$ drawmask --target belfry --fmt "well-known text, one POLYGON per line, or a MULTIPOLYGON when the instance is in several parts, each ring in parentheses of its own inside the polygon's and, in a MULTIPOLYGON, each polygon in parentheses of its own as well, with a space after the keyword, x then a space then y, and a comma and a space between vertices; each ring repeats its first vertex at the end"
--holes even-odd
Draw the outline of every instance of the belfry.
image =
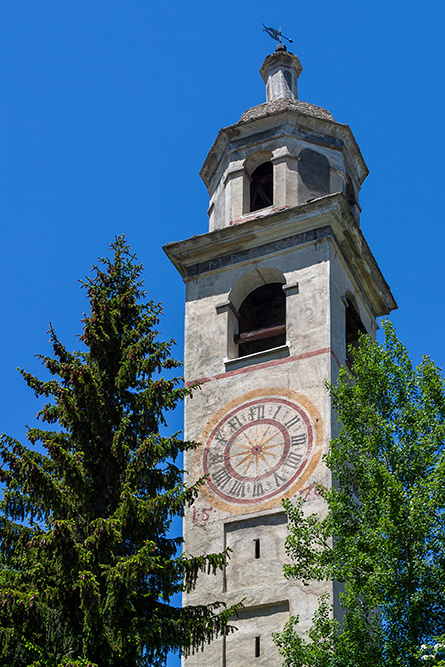
POLYGON ((317 493, 316 482, 329 487, 333 481, 321 457, 338 428, 324 381, 335 381, 340 365, 349 364, 348 347, 355 344, 361 331, 376 336, 377 318, 398 307, 361 232, 359 194, 368 170, 349 126, 336 122, 327 110, 299 100, 297 83, 302 70, 299 59, 279 43, 275 52, 267 57, 259 71, 266 85, 266 102, 247 110, 236 124, 221 129, 202 167, 201 176, 209 192, 209 232, 164 247, 186 283, 185 348, 185 380, 202 385, 185 404, 185 438, 202 444, 185 458, 186 482, 207 476, 201 495, 187 513, 184 522, 185 551, 194 555, 231 549, 230 563, 223 574, 202 576, 185 604, 201 604, 221 599, 230 604, 244 599, 244 606, 234 623, 239 631, 218 640, 184 662, 189 667, 240 667, 247 665, 278 667, 282 662, 271 636, 293 615, 299 615, 302 631, 309 627, 320 594, 328 591, 337 614, 336 583, 304 585, 284 578, 286 518, 281 499, 305 497, 308 512, 323 512, 323 501, 317 493))

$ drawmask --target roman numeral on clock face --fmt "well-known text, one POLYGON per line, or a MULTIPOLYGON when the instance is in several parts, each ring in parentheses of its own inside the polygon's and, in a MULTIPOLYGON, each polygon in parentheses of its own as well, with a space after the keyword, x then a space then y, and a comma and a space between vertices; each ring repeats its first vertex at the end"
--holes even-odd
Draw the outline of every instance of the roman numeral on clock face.
POLYGON ((238 416, 236 414, 235 416, 231 418, 228 422, 228 426, 233 430, 231 431, 235 431, 243 426, 243 425, 238 416))
POLYGON ((230 494, 236 497, 245 497, 245 485, 243 482, 239 481, 235 481, 230 489, 230 494))
POLYGON ((281 487, 286 481, 286 478, 281 476, 276 472, 275 472, 273 476, 277 487, 281 487))
POLYGON ((233 481, 231 476, 225 468, 220 468, 214 473, 213 478, 215 482, 220 488, 224 488, 230 481, 233 481))
POLYGON ((265 415, 265 408, 264 404, 257 404, 259 405, 252 406, 249 408, 248 415, 248 419, 250 422, 262 419, 264 419, 265 415))
POLYGON ((281 411, 282 407, 283 406, 278 406, 274 413, 272 418, 275 420, 277 417, 279 412, 281 411))
POLYGON ((227 441, 224 435, 219 431, 217 431, 215 435, 215 440, 222 445, 225 445, 227 441))
POLYGON ((263 488, 263 484, 260 482, 253 484, 252 492, 252 496, 254 497, 258 497, 263 495, 264 491, 263 488))
POLYGON ((300 421, 300 417, 297 415, 295 415, 292 419, 285 423, 286 428, 288 429, 293 428, 291 427, 295 425, 300 421))
POLYGON ((288 457, 286 461, 285 465, 294 469, 298 468, 303 457, 295 452, 291 452, 288 457))

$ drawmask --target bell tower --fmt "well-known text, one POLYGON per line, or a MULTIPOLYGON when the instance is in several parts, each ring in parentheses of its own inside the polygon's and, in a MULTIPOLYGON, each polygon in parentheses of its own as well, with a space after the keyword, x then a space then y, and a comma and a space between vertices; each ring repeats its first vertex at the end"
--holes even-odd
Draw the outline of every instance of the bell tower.
POLYGON ((309 628, 319 595, 328 590, 336 612, 336 583, 307 585, 284 579, 286 516, 281 505, 282 498, 306 498, 308 513, 325 511, 314 484, 332 485, 332 479, 321 458, 337 428, 325 382, 336 380, 340 365, 349 363, 347 347, 357 341, 360 330, 375 336, 378 316, 386 315, 397 306, 360 229, 359 191, 368 171, 350 128, 335 121, 326 109, 298 100, 297 82, 302 70, 300 60, 280 44, 259 69, 266 86, 266 102, 247 110, 236 124, 221 129, 202 167, 201 176, 209 192, 209 232, 164 247, 186 283, 185 348, 185 377, 187 384, 201 383, 185 406, 185 438, 202 443, 185 458, 186 482, 204 475, 208 478, 199 498, 184 517, 185 552, 196 554, 232 549, 230 563, 223 574, 201 576, 196 590, 185 598, 186 605, 222 600, 230 604, 244 599, 244 606, 234 623, 239 631, 211 643, 204 651, 186 659, 189 667, 239 667, 246 665, 277 667, 282 664, 271 634, 280 630, 291 615, 299 615, 303 632, 309 628))

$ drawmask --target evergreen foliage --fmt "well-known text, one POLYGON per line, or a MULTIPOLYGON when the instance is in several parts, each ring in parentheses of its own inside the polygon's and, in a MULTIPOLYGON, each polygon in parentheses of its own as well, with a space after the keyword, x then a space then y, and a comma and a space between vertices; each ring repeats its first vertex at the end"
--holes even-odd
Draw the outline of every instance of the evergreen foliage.
POLYGON ((220 603, 179 609, 169 604, 172 594, 193 588, 199 571, 223 568, 227 554, 187 557, 177 553, 182 540, 168 536, 169 525, 196 496, 202 481, 187 488, 182 481, 182 472, 174 462, 180 453, 196 445, 181 440, 178 433, 168 438, 160 433, 165 425, 164 414, 190 393, 180 377, 168 378, 180 364, 171 357, 172 342, 159 342, 157 328, 161 307, 153 302, 143 303, 142 271, 122 236, 112 244, 113 258, 100 260, 91 277, 82 283, 88 294, 91 314, 83 316, 82 351, 68 352, 51 326, 50 339, 55 357, 39 356, 52 377, 44 382, 21 370, 23 377, 36 396, 47 400, 37 416, 49 429, 28 428, 29 447, 5 435, 0 441, 1 477, 4 493, 0 508, 0 664, 9 667, 70 665, 80 667, 105 666, 122 667, 163 665, 169 650, 188 652, 199 647, 227 629, 227 620, 235 609, 219 609, 220 603))
POLYGON ((339 595, 345 616, 342 625, 332 619, 332 609, 325 597, 321 600, 308 637, 303 639, 298 633, 298 619, 293 619, 276 639, 286 667, 408 667, 421 664, 440 664, 432 653, 426 645, 445 632, 445 384, 438 368, 426 356, 417 368, 412 365, 407 352, 398 339, 392 326, 387 322, 385 326, 385 344, 381 345, 367 337, 361 337, 359 349, 354 352, 353 373, 342 368, 338 383, 330 389, 341 427, 339 436, 332 441, 325 460, 335 481, 333 488, 321 490, 326 502, 326 514, 322 517, 308 514, 303 503, 285 502, 291 525, 285 549, 294 562, 286 567, 286 575, 304 580, 336 580, 343 583, 344 591, 339 595))

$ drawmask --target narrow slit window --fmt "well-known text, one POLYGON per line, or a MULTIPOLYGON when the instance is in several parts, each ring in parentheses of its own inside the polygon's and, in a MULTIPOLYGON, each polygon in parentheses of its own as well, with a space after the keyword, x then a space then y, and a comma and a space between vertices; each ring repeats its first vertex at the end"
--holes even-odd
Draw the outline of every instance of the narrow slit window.
POLYGON ((254 539, 254 547, 255 559, 259 559, 260 557, 260 539, 258 538, 259 539, 254 539))
POLYGON ((261 650, 260 643, 260 636, 256 636, 255 639, 255 657, 260 657, 261 650))

